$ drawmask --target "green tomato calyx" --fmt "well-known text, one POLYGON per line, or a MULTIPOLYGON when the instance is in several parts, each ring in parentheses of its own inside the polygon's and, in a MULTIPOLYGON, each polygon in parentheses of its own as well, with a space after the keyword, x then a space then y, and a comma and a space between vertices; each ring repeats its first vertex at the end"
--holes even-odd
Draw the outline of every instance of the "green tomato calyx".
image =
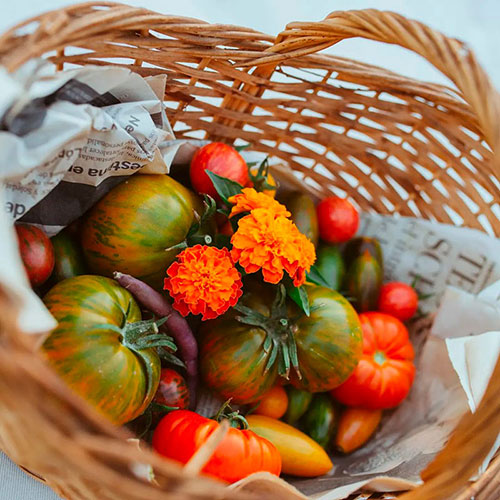
POLYGON ((216 415, 211 418, 219 423, 221 423, 224 419, 229 420, 230 426, 238 429, 245 430, 249 428, 248 423, 244 416, 239 413, 239 411, 233 411, 230 405, 232 398, 230 398, 226 401, 225 401, 218 411, 216 415))
POLYGON ((264 351, 269 354, 269 358, 265 368, 265 374, 269 371, 277 360, 278 364, 278 373, 288 380, 291 366, 293 367, 298 378, 302 378, 299 367, 295 337, 294 333, 296 328, 289 319, 287 308, 285 301, 286 297, 286 289, 281 283, 277 288, 277 293, 271 308, 271 315, 267 316, 239 303, 233 308, 241 314, 235 317, 239 322, 253 326, 261 327, 267 334, 264 344, 264 351))
POLYGON ((377 350, 374 354, 373 358, 375 362, 379 365, 383 365, 386 362, 387 358, 384 352, 379 350, 377 350))

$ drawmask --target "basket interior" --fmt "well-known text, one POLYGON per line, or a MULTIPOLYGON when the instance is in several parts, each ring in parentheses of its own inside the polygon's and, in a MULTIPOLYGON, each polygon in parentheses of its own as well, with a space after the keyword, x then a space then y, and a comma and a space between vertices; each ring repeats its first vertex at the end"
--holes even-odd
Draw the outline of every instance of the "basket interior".
POLYGON ((53 32, 46 44, 39 44, 40 31, 47 30, 47 18, 26 23, 5 35, 0 60, 12 67, 31 57, 41 55, 50 58, 60 70, 86 64, 121 64, 145 76, 167 74, 165 102, 168 115, 177 137, 221 140, 238 144, 250 143, 252 148, 288 165, 305 188, 319 197, 332 193, 350 198, 359 208, 380 213, 413 216, 476 228, 493 235, 500 235, 500 206, 497 201, 500 185, 494 170, 491 150, 484 139, 475 116, 456 90, 438 85, 420 82, 365 64, 333 56, 311 55, 290 59, 274 67, 240 68, 241 64, 256 59, 271 47, 273 38, 246 28, 210 24, 191 19, 158 15, 142 9, 133 9, 133 16, 126 15, 131 8, 120 6, 77 6, 67 9, 62 20, 55 17, 50 26, 53 32), (53 29, 58 22, 61 26, 59 32, 53 29))

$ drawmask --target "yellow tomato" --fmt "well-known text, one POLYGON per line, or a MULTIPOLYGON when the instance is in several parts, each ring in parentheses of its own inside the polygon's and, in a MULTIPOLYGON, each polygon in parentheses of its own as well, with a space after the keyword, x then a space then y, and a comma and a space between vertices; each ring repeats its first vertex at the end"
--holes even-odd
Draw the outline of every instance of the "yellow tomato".
POLYGON ((286 474, 305 477, 313 477, 320 476, 327 473, 331 469, 333 465, 329 457, 323 448, 317 443, 305 434, 293 427, 281 421, 262 415, 251 415, 246 418, 250 429, 260 436, 264 437, 274 444, 280 453, 282 460, 282 472, 286 474))
POLYGON ((278 419, 282 417, 286 413, 288 405, 288 396, 283 386, 277 385, 265 393, 254 413, 258 415, 262 415, 278 419))
POLYGON ((380 422, 382 415, 382 410, 376 410, 357 408, 347 408, 342 414, 339 422, 338 429, 335 441, 335 445, 342 453, 350 453, 365 444, 374 433, 380 422))

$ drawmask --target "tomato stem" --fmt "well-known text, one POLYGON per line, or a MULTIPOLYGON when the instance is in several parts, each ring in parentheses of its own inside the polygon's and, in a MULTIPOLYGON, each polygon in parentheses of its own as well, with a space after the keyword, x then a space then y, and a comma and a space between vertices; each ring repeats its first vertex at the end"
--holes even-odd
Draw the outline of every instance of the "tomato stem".
POLYGON ((222 404, 217 413, 212 419, 216 420, 219 424, 223 419, 229 420, 231 427, 243 429, 248 429, 248 423, 245 418, 239 414, 239 411, 232 411, 230 405, 232 398, 230 398, 222 404))
POLYGON ((266 316, 240 303, 236 304, 233 308, 242 314, 235 317, 238 321, 245 324, 262 328, 267 334, 264 344, 264 351, 270 355, 265 367, 266 374, 274 365, 277 360, 278 364, 278 373, 288 380, 290 372, 290 367, 293 366, 298 378, 302 378, 299 367, 295 337, 294 332, 296 328, 289 319, 286 303, 286 289, 281 283, 277 288, 276 296, 271 307, 271 312, 270 316, 266 316))

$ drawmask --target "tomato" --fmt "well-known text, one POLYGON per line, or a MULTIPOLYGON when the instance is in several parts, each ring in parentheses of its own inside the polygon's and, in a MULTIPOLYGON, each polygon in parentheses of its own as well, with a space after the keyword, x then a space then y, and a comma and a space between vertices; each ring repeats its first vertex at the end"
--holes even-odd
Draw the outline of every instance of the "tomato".
POLYGON ((233 398, 234 403, 245 404, 259 400, 277 381, 279 360, 273 357, 273 351, 270 347, 290 340, 290 334, 295 340, 301 377, 300 381, 291 371, 293 385, 311 392, 324 392, 336 387, 348 378, 357 364, 362 352, 362 335, 358 316, 346 299, 336 292, 320 286, 305 286, 310 302, 311 314, 307 318, 293 303, 289 304, 289 312, 284 333, 277 329, 286 318, 275 316, 271 310, 275 288, 260 286, 253 289, 246 285, 246 292, 240 303, 260 313, 269 323, 268 327, 253 326, 239 321, 240 314, 234 309, 213 321, 204 322, 199 329, 200 371, 205 384, 225 398, 233 398), (271 358, 270 367, 266 368, 271 358))
POLYGON ((191 161, 190 170, 190 177, 192 186, 195 191, 209 195, 215 199, 219 199, 218 195, 212 182, 204 170, 208 170, 218 175, 233 180, 245 187, 249 181, 248 168, 244 159, 234 148, 226 144, 218 142, 213 142, 202 147, 196 152, 191 161))
POLYGON ((136 174, 112 190, 91 209, 83 224, 81 242, 90 272, 110 277, 114 271, 130 274, 156 288, 162 288, 166 269, 173 260, 178 251, 165 251, 184 240, 194 220, 194 194, 166 175, 140 175, 136 174))
POLYGON ((176 407, 179 409, 187 409, 189 406, 189 391, 185 379, 175 370, 168 368, 162 368, 161 371, 158 388, 153 400, 155 402, 168 407, 176 407))
POLYGON ((331 469, 333 465, 329 457, 323 448, 308 436, 292 426, 273 418, 260 415, 249 415, 247 419, 249 427, 257 434, 267 439, 275 445, 281 456, 282 462, 282 472, 290 475, 306 477, 316 477, 325 474, 331 469))
POLYGON ((287 410, 288 404, 288 398, 287 393, 283 387, 279 385, 272 388, 264 394, 254 412, 253 413, 279 419, 284 415, 287 410))
POLYGON ((363 254, 356 258, 352 263, 349 268, 345 278, 345 285, 348 296, 351 297, 357 311, 362 312, 368 311, 376 309, 377 304, 383 279, 382 270, 377 261, 366 249, 363 254))
POLYGON ((276 194, 277 187, 277 183, 272 174, 269 171, 266 177, 259 178, 258 176, 259 166, 254 167, 250 168, 250 178, 248 182, 245 187, 252 187, 259 191, 260 191, 274 198, 276 194))
POLYGON ((218 229, 219 234, 225 235, 228 236, 232 236, 234 233, 231 223, 229 220, 226 220, 218 229))
POLYGON ((55 265, 49 281, 54 284, 65 279, 86 273, 82 252, 75 238, 70 235, 68 231, 63 230, 51 239, 54 250, 55 258, 55 265))
POLYGON ((14 225, 17 235, 20 254, 22 260, 29 280, 32 286, 35 287, 42 285, 49 277, 54 267, 54 252, 52 244, 50 240, 42 230, 35 226, 27 224, 18 223, 14 225))
POLYGON ((373 434, 379 425, 382 415, 382 410, 375 410, 359 408, 346 408, 340 417, 337 433, 335 439, 335 446, 341 453, 351 453, 365 444, 373 434))
POLYGON ((321 244, 317 250, 317 258, 315 265, 320 274, 332 289, 338 291, 342 284, 345 272, 345 268, 342 256, 337 246, 321 244))
POLYGON ((331 397, 328 393, 318 393, 313 396, 312 401, 309 406, 307 411, 300 421, 300 429, 324 448, 330 445, 336 429, 337 421, 337 411, 331 397))
POLYGON ((312 400, 312 394, 306 391, 291 386, 287 386, 288 402, 288 407, 284 419, 289 424, 295 426, 298 421, 307 410, 312 400))
POLYGON ((375 238, 362 236, 351 239, 345 246, 343 252, 343 256, 346 269, 349 268, 355 259, 367 252, 373 257, 374 257, 382 270, 384 269, 383 252, 379 241, 375 238))
POLYGON ((317 209, 317 213, 319 228, 319 232, 321 239, 328 243, 339 243, 346 242, 354 236, 359 226, 359 214, 355 207, 346 199, 333 196, 325 199, 318 204, 317 209))
POLYGON ((391 315, 402 321, 407 321, 415 315, 418 307, 418 296, 415 290, 410 286, 401 282, 390 282, 381 286, 378 304, 378 310, 391 315))
POLYGON ((68 385, 114 424, 121 425, 142 414, 153 398, 158 386, 160 374, 160 360, 154 348, 139 348, 133 337, 139 325, 133 325, 141 319, 141 312, 132 295, 113 280, 98 276, 82 275, 62 281, 53 287, 44 298, 45 305, 59 324, 43 343, 42 352, 47 361, 68 385))
MULTIPOLYGON (((201 471, 206 474, 230 483, 236 482, 255 472, 264 471, 279 475, 281 471, 281 459, 279 453, 274 445, 266 439, 247 429, 242 430, 231 427, 201 471)), ((153 447, 159 454, 182 463, 186 464, 196 452, 219 426, 218 422, 187 410, 176 410, 165 416, 160 422, 153 435, 152 443, 153 447)))
POLYGON ((291 213, 291 218, 301 232, 308 237, 315 246, 317 246, 319 237, 318 226, 318 220, 314 203, 309 195, 299 192, 291 192, 283 198, 283 202, 291 213))
POLYGON ((413 362, 414 352, 406 327, 397 319, 387 314, 376 312, 368 312, 360 315, 363 332, 363 356, 353 373, 344 384, 332 391, 334 398, 343 403, 350 406, 357 406, 370 409, 382 409, 395 407, 402 402, 407 395, 412 385, 414 379, 415 369, 413 362))

